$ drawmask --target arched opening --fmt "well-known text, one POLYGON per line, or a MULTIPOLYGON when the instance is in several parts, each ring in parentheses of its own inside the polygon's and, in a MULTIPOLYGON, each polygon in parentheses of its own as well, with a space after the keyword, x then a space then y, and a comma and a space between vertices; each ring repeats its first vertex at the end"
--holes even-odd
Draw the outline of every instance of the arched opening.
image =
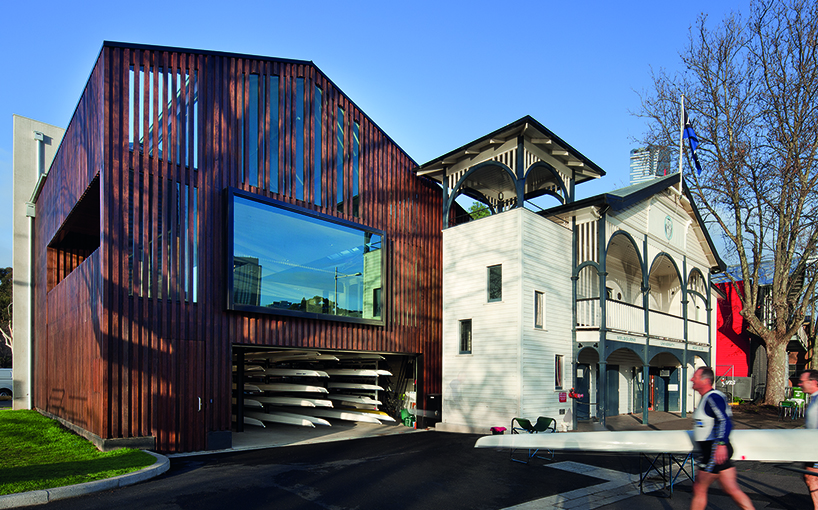
POLYGON ((682 309, 682 283, 677 267, 672 259, 666 253, 661 253, 654 259, 649 272, 649 284, 650 332, 651 336, 655 336, 678 340, 684 340, 684 327, 682 309))
POLYGON ((575 377, 574 391, 584 396, 577 399, 576 404, 577 414, 576 416, 578 421, 588 421, 597 417, 598 387, 599 352, 593 348, 587 347, 580 350, 577 359, 577 367, 575 377))
POLYGON ((641 400, 643 388, 640 382, 643 362, 640 356, 633 350, 629 348, 619 348, 611 353, 607 358, 604 394, 605 398, 605 416, 612 416, 642 411, 638 404, 641 400))
POLYGON ((449 199, 449 225, 466 223, 476 218, 469 214, 469 201, 461 198, 466 197, 485 206, 482 211, 474 211, 477 217, 498 213, 516 206, 517 202, 516 181, 512 171, 509 167, 497 161, 487 161, 474 166, 463 174, 456 184, 449 199), (455 213, 455 201, 466 212, 455 213))
POLYGON ((608 329, 644 334, 644 312, 642 294, 643 275, 641 257, 632 238, 622 231, 613 234, 606 250, 605 267, 607 272, 606 287, 606 325, 608 329))
POLYGON ((598 267, 594 264, 590 264, 581 268, 577 274, 576 295, 576 325, 578 329, 598 329, 600 325, 599 287, 599 280, 598 267))
POLYGON ((687 308, 688 330, 688 340, 700 344, 709 344, 709 338, 707 320, 708 297, 706 280, 699 270, 695 269, 690 272, 687 282, 687 308))
POLYGON ((547 204, 545 197, 551 197, 559 202, 559 204, 565 204, 568 200, 568 194, 565 183, 568 179, 563 176, 553 167, 547 163, 542 161, 537 161, 529 167, 525 178, 524 193, 527 208, 532 208, 536 210, 543 210, 547 204))

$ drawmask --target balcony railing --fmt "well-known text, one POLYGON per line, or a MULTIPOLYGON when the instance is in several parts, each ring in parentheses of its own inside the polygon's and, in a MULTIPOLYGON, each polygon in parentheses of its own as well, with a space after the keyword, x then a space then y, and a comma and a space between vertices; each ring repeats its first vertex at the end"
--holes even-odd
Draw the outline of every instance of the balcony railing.
MULTIPOLYGON (((645 334, 644 319, 644 308, 613 300, 606 300, 606 311, 607 329, 616 330, 640 334, 645 334)), ((684 340, 684 318, 661 312, 650 310, 650 335, 676 340, 684 340)), ((601 311, 598 298, 586 298, 576 300, 577 322, 577 329, 598 329, 601 324, 601 311)), ((688 337, 690 341, 702 344, 708 344, 708 326, 704 323, 688 320, 688 337)))
POLYGON ((666 338, 684 340, 684 318, 653 310, 650 310, 650 332, 651 336, 657 336, 666 338))
POLYGON ((707 324, 695 321, 688 320, 688 337, 689 341, 701 344, 709 344, 708 328, 707 324))
POLYGON ((606 307, 607 328, 636 333, 644 334, 645 330, 644 309, 627 303, 611 300, 606 300, 606 307))
POLYGON ((577 317, 577 328, 584 329, 598 329, 600 326, 601 310, 599 304, 599 299, 595 298, 589 299, 577 299, 576 303, 577 317))

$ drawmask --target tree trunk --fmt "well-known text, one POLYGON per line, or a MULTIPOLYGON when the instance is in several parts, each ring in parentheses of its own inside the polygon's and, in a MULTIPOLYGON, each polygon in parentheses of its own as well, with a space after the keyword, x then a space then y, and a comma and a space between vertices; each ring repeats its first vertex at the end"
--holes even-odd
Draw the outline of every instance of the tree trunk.
POLYGON ((785 397, 785 386, 786 388, 789 372, 789 365, 788 354, 786 350, 787 339, 771 338, 766 343, 767 364, 766 385, 764 404, 777 406, 785 397))

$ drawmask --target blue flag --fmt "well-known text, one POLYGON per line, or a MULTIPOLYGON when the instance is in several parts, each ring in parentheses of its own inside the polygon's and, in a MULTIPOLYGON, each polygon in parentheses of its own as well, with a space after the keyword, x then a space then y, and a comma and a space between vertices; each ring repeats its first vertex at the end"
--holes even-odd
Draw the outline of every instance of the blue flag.
POLYGON ((702 169, 697 156, 697 149, 699 142, 689 118, 686 110, 684 110, 684 126, 683 137, 688 139, 692 155, 697 171, 697 175, 701 175, 702 169))

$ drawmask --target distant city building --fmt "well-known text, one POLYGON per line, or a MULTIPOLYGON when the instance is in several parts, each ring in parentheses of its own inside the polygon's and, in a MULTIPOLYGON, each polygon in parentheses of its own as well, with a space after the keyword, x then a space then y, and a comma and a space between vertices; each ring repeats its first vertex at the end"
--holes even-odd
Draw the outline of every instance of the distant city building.
POLYGON ((632 149, 630 157, 630 185, 638 184, 659 177, 663 177, 671 173, 670 156, 670 151, 667 149, 662 149, 654 147, 632 149))
POLYGON ((258 258, 234 256, 233 267, 234 267, 233 282, 234 286, 233 291, 233 297, 234 301, 246 305, 261 306, 261 266, 258 258))

